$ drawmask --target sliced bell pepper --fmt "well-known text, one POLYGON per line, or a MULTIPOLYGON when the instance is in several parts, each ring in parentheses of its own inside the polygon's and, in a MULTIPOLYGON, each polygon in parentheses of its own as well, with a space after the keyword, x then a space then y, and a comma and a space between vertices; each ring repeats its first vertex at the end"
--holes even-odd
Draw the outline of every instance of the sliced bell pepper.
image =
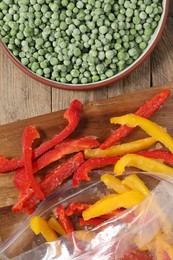
POLYGON ((87 204, 79 202, 73 202, 67 207, 65 212, 67 216, 71 216, 75 214, 79 215, 83 214, 81 213, 91 205, 89 204, 87 204))
POLYGON ((79 224, 81 227, 85 226, 89 226, 87 225, 95 227, 101 224, 105 221, 104 219, 100 218, 96 217, 98 218, 94 218, 87 220, 82 219, 84 218, 79 218, 79 224))
POLYGON ((89 158, 105 156, 118 156, 123 155, 129 153, 133 153, 147 148, 154 144, 156 141, 154 138, 150 137, 148 138, 147 138, 131 142, 118 145, 112 146, 104 150, 100 148, 92 149, 88 149, 84 150, 84 154, 87 159, 89 158))
POLYGON ((164 234, 158 234, 156 238, 155 237, 156 250, 156 254, 157 260, 169 260, 173 259, 173 245, 172 240, 168 235, 164 234))
MULTIPOLYGON (((99 146, 99 142, 94 138, 96 137, 84 137, 82 138, 78 138, 70 140, 64 141, 56 146, 54 149, 47 152, 33 162, 32 166, 33 172, 34 173, 48 165, 53 162, 58 160, 68 154, 69 154, 83 150, 87 148, 95 147, 99 146)), ((24 192, 28 187, 28 182, 25 177, 25 170, 24 168, 20 168, 15 172, 13 182, 18 190, 24 192)))
POLYGON ((55 241, 59 238, 58 237, 54 231, 50 228, 46 220, 40 217, 40 216, 36 216, 32 218, 30 222, 30 226, 34 233, 37 235, 41 233, 44 237, 47 242, 50 242, 55 241))
POLYGON ((32 164, 32 146, 33 140, 40 137, 38 132, 35 127, 31 126, 29 126, 25 128, 25 129, 22 136, 22 142, 23 156, 24 164, 25 174, 24 174, 27 185, 27 186, 32 188, 33 190, 42 201, 45 197, 44 193, 42 191, 36 181, 33 175, 32 164))
POLYGON ((79 122, 80 116, 82 109, 82 104, 80 101, 76 100, 74 100, 70 105, 68 109, 66 110, 64 114, 64 118, 68 120, 69 123, 68 124, 61 132, 53 137, 53 138, 42 144, 37 148, 34 150, 33 155, 33 159, 37 158, 44 153, 50 149, 55 146, 69 136, 74 130, 77 126, 79 122))
POLYGON ((105 174, 101 176, 101 182, 102 180, 109 189, 113 189, 116 193, 121 194, 125 192, 130 191, 130 187, 129 189, 126 185, 123 184, 121 180, 115 177, 110 174, 105 174))
POLYGON ((137 249, 132 249, 134 250, 129 251, 129 253, 128 253, 122 258, 119 260, 153 260, 155 259, 150 252, 146 250, 147 251, 141 251, 137 249))
POLYGON ((143 156, 135 154, 128 154, 124 156, 115 164, 114 169, 114 173, 118 174, 116 175, 121 175, 123 172, 126 166, 132 166, 140 169, 144 171, 153 173, 157 174, 158 173, 173 174, 173 168, 170 167, 153 159, 147 158, 143 156))
POLYGON ((128 187, 132 189, 135 189, 141 192, 146 196, 149 196, 150 195, 150 191, 144 183, 136 174, 133 174, 125 178, 122 182, 122 184, 123 184, 128 187))
POLYGON ((82 180, 90 180, 90 176, 89 178, 88 174, 91 170, 100 168, 104 167, 108 165, 114 164, 121 158, 119 157, 113 156, 115 157, 103 157, 91 158, 84 162, 77 170, 74 174, 73 176, 72 183, 73 181, 73 186, 78 186, 82 180))
MULTIPOLYGON (((116 216, 123 212, 124 212, 125 209, 123 208, 119 208, 115 210, 114 210, 111 212, 107 214, 102 215, 99 217, 105 220, 107 220, 116 216)), ((132 219, 131 217, 130 220, 132 219)))
MULTIPOLYGON (((73 172, 82 164, 84 160, 83 158, 83 154, 80 152, 69 159, 56 168, 45 177, 43 179, 39 184, 40 188, 44 192, 45 196, 47 196, 53 191, 60 186, 63 181, 72 175, 73 172)), ((23 193, 20 193, 19 198, 16 204, 13 206, 12 210, 13 212, 26 211, 29 215, 33 212, 35 207, 40 201, 39 197, 30 189, 29 189, 23 193)))
POLYGON ((48 224, 51 229, 55 231, 59 234, 63 236, 66 234, 63 228, 57 219, 53 216, 49 218, 51 219, 48 220, 48 224))
POLYGON ((119 208, 130 208, 138 204, 143 200, 145 199, 145 197, 142 193, 137 190, 130 190, 130 191, 120 194, 111 194, 106 196, 101 199, 84 211, 83 211, 82 215, 84 219, 84 220, 88 220, 92 218, 99 217, 112 211, 119 208))
MULTIPOLYGON (((82 103, 77 100, 73 100, 68 109, 66 110, 64 114, 64 118, 68 120, 68 124, 62 131, 46 142, 45 142, 35 149, 32 154, 32 158, 33 160, 37 158, 55 146, 69 136, 74 130, 77 126, 79 122, 80 116, 82 109, 82 103)), ((5 158, 1 156, 0 158, 0 162, 4 162, 0 165, 0 173, 8 172, 19 168, 23 166, 24 164, 23 158, 19 159, 20 160, 12 159, 10 160, 5 158)))
POLYGON ((126 114, 126 115, 118 117, 114 117, 110 119, 111 123, 125 124, 131 127, 139 126, 148 134, 154 138, 159 141, 163 144, 173 153, 173 140, 171 136, 162 128, 157 124, 156 123, 149 120, 133 114, 126 114))
POLYGON ((71 233, 71 232, 75 231, 75 229, 69 217, 65 214, 65 210, 63 206, 61 205, 59 205, 55 210, 54 212, 55 216, 56 217, 57 217, 61 225, 66 233, 67 234, 71 233))
POLYGON ((152 150, 148 151, 143 151, 136 153, 139 155, 140 155, 150 158, 163 160, 165 163, 170 164, 172 165, 173 163, 173 154, 167 151, 161 150, 152 150))
POLYGON ((24 163, 23 158, 17 159, 19 160, 12 158, 13 159, 8 159, 2 156, 0 156, 0 174, 12 171, 21 167, 23 167, 24 163))
MULTIPOLYGON (((148 118, 152 116, 164 103, 168 98, 170 95, 170 90, 168 89, 166 89, 157 94, 148 101, 141 106, 135 113, 135 115, 142 116, 140 117, 148 118)), ((115 144, 121 140, 123 138, 136 129, 134 127, 132 128, 126 125, 123 125, 112 133, 104 142, 100 147, 101 149, 105 149, 115 144)))
POLYGON ((75 235, 76 239, 86 242, 90 242, 94 237, 94 233, 90 231, 84 230, 79 230, 75 232, 75 235))

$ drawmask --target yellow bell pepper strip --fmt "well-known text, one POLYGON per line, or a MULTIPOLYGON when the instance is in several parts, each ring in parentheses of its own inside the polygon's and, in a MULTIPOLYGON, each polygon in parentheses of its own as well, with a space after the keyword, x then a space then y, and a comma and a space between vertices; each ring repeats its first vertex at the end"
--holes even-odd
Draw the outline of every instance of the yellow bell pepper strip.
POLYGON ((128 125, 129 127, 133 127, 140 126, 146 133, 162 143, 163 144, 173 153, 173 140, 171 136, 162 128, 157 124, 148 119, 132 114, 126 114, 126 115, 118 117, 114 117, 110 119, 110 122, 116 124, 128 125))
POLYGON ((123 184, 128 187, 132 189, 135 189, 143 193, 146 197, 150 195, 150 191, 146 186, 142 180, 135 174, 131 175, 125 178, 122 182, 122 184, 123 184))
POLYGON ((157 141, 152 137, 148 137, 150 138, 146 138, 131 142, 118 145, 112 146, 104 150, 100 148, 92 149, 85 149, 84 152, 85 158, 89 158, 105 156, 116 156, 125 155, 125 154, 137 152, 147 148, 154 144, 157 141))
POLYGON ((88 220, 92 218, 98 217, 102 215, 107 214, 112 211, 119 208, 130 208, 138 204, 143 200, 145 199, 145 196, 140 192, 136 190, 130 190, 130 191, 120 194, 111 194, 106 196, 102 198, 94 204, 92 205, 82 213, 84 220, 88 220))
POLYGON ((109 189, 113 189, 116 193, 121 194, 125 192, 130 191, 130 188, 129 188, 123 184, 121 180, 115 177, 110 174, 105 174, 101 176, 101 182, 102 180, 109 189))
MULTIPOLYGON (((147 118, 151 117, 164 103, 168 98, 169 97, 171 92, 169 89, 166 89, 155 95, 149 100, 147 101, 142 105, 139 108, 135 113, 137 115, 142 117, 147 118)), ((105 149, 111 146, 111 145, 115 145, 118 142, 123 138, 128 135, 133 131, 135 130, 135 128, 131 128, 126 125, 122 125, 124 126, 121 126, 112 133, 104 142, 100 147, 101 149, 105 149)))
POLYGON ((53 216, 48 220, 48 224, 51 229, 55 231, 59 234, 63 236, 67 234, 66 233, 61 225, 57 219, 53 216))
POLYGON ((95 236, 93 232, 85 230, 77 230, 79 231, 75 231, 75 233, 74 233, 76 238, 79 240, 86 242, 90 242, 94 237, 95 236))
POLYGON ((144 171, 154 173, 157 175, 157 173, 162 173, 169 174, 173 175, 173 168, 170 167, 153 159, 147 158, 143 156, 135 154, 128 154, 124 156, 115 164, 114 169, 114 173, 118 175, 120 175, 123 173, 126 166, 130 166, 138 168, 144 171))
POLYGON ((156 252, 156 259, 158 260, 169 259, 173 259, 173 244, 170 242, 173 242, 173 241, 170 240, 172 240, 169 235, 164 234, 161 234, 157 235, 157 236, 155 240, 156 252))
POLYGON ((30 226, 34 233, 37 235, 41 233, 47 242, 50 242, 55 241, 59 238, 58 237, 54 231, 50 228, 46 220, 40 217, 40 216, 36 216, 32 218, 30 222, 30 226))

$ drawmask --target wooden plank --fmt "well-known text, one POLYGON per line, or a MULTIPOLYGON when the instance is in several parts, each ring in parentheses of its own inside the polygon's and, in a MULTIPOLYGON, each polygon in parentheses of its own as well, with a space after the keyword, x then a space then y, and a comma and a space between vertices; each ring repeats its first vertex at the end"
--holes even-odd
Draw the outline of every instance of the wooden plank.
MULTIPOLYGON (((79 125, 72 135, 72 137, 91 135, 95 135, 98 136, 101 142, 112 132, 113 126, 109 122, 109 118, 113 116, 123 114, 129 112, 133 112, 149 97, 157 91, 148 89, 144 91, 117 97, 91 103, 84 105, 84 111, 81 118, 79 125)), ((63 129, 67 122, 63 117, 63 111, 59 111, 53 113, 25 120, 20 121, 6 125, 0 126, 0 154, 9 157, 7 158, 15 157, 19 158, 21 155, 21 139, 22 133, 26 125, 33 125, 38 128, 41 134, 41 141, 44 141, 54 136, 58 132, 63 129)), ((0 207, 9 206, 13 204, 16 198, 17 192, 14 190, 12 182, 12 174, 8 175, 0 175, 1 198, 5 198, 1 200, 0 207), (8 200, 4 200, 7 195, 9 198, 8 200)), ((161 124, 171 130, 173 126, 167 117, 162 118, 162 113, 170 113, 170 102, 169 100, 159 114, 159 118, 156 114, 155 118, 158 119, 161 124)))
POLYGON ((173 53, 173 17, 168 17, 167 23, 162 36, 155 50, 152 55, 151 65, 152 69, 152 83, 153 85, 164 84, 169 81, 173 80, 173 53))
POLYGON ((9 122, 17 121, 17 120, 35 116, 39 114, 43 114, 51 112, 51 88, 43 85, 35 81, 26 75, 17 68, 7 56, 3 53, 0 48, 0 94, 1 98, 0 107, 0 121, 2 125, 9 122), (5 71, 5 76, 3 75, 5 71))
POLYGON ((150 58, 148 58, 140 67, 130 74, 125 78, 121 81, 115 83, 111 85, 108 89, 108 97, 111 97, 124 94, 124 93, 128 93, 144 89, 145 88, 149 88, 150 86, 150 80, 151 75, 150 68, 150 58))
POLYGON ((98 89, 85 91, 71 91, 59 89, 52 89, 52 111, 56 111, 61 109, 65 109, 70 104, 72 100, 76 99, 80 100, 83 104, 90 102, 91 102, 104 99, 107 98, 107 89, 106 87, 98 89))
MULTIPOLYGON (((169 133, 173 133, 173 125, 170 119, 172 112, 173 87, 173 82, 159 88, 154 88, 146 89, 142 91, 121 96, 107 99, 100 101, 91 103, 84 105, 84 110, 79 125, 71 137, 91 135, 97 135, 102 142, 111 133, 114 128, 114 126, 109 123, 109 118, 113 116, 133 112, 144 102, 162 89, 170 87, 172 91, 171 98, 166 103, 159 112, 155 114, 152 118, 164 127, 166 127, 169 133)), ((62 129, 66 125, 66 121, 63 117, 63 111, 60 111, 40 116, 0 126, 0 153, 10 157, 14 156, 19 157, 21 154, 21 137, 23 129, 28 125, 35 125, 40 131, 42 140, 46 140, 62 129)), ((14 187, 12 182, 13 174, 8 174, 0 175, 0 232, 1 240, 3 241, 12 234, 15 230, 26 217, 25 214, 15 214, 11 212, 11 207, 17 198, 17 192, 14 187), (7 218, 3 218, 5 214, 7 218), (7 226, 7 229, 3 228, 7 226)), ((144 136, 143 132, 138 130, 128 138, 124 139, 127 140, 132 140, 144 136)))

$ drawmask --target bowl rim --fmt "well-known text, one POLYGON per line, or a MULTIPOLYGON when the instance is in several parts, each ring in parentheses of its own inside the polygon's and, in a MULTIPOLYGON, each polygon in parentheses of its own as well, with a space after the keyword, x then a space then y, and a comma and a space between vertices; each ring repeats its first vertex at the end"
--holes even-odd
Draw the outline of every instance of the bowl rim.
POLYGON ((60 89, 69 90, 79 90, 77 91, 86 90, 90 90, 97 89, 103 87, 107 87, 111 84, 116 82, 122 79, 130 74, 140 66, 151 54, 155 48, 158 43, 160 39, 165 26, 168 14, 170 0, 163 0, 162 3, 164 3, 164 9, 163 18, 159 29, 156 36, 151 45, 146 52, 133 63, 123 71, 118 74, 115 75, 110 78, 100 81, 92 83, 80 84, 74 84, 57 82, 50 79, 47 79, 34 73, 20 62, 11 52, 2 42, 0 39, 0 46, 5 53, 16 66, 23 72, 28 76, 37 81, 45 85, 45 86, 52 87, 60 89))

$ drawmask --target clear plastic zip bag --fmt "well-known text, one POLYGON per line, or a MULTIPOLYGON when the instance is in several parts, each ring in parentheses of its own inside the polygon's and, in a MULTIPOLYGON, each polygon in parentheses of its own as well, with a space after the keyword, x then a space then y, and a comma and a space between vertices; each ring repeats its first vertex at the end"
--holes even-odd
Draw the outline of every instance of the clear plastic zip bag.
POLYGON ((172 177, 159 174, 156 178, 143 173, 140 176, 152 191, 150 196, 146 198, 143 202, 129 210, 126 210, 117 216, 106 221, 102 224, 92 229, 77 230, 69 235, 61 237, 56 242, 45 243, 44 239, 40 235, 36 236, 32 231, 29 226, 30 219, 36 215, 46 218, 52 213, 52 210, 60 204, 66 206, 73 201, 77 201, 85 203, 93 203, 110 192, 104 184, 100 180, 100 174, 105 173, 96 171, 92 176, 92 180, 81 185, 77 188, 73 188, 69 182, 57 192, 40 204, 34 214, 27 219, 16 233, 0 247, 0 255, 1 259, 26 260, 32 259, 43 260, 49 260, 53 259, 64 260, 68 260, 73 259, 78 260, 91 259, 89 260, 104 259, 109 260, 115 259, 119 260, 134 259, 146 259, 150 260, 155 259, 161 259, 166 260, 173 259, 173 237, 172 233, 173 221, 173 182, 172 177))

